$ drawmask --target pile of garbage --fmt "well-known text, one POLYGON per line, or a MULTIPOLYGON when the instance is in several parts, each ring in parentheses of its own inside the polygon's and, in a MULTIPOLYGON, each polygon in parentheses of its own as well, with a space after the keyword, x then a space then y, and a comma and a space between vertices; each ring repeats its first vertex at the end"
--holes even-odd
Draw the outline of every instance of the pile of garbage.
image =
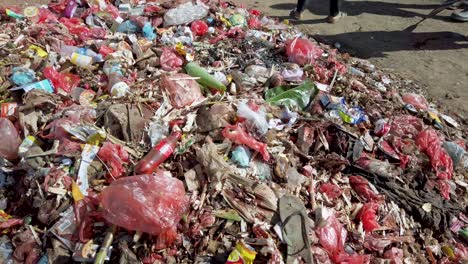
POLYGON ((209 1, 58 0, 43 6, 30 6, 23 9, 10 6, 0 8, 0 130, 4 144, 0 144, 0 263, 9 263, 290 263, 465 263, 468 259, 468 249, 466 121, 460 113, 444 112, 425 98, 417 84, 380 70, 367 61, 355 58, 309 38, 285 21, 269 18, 257 10, 239 7, 229 2, 209 1))

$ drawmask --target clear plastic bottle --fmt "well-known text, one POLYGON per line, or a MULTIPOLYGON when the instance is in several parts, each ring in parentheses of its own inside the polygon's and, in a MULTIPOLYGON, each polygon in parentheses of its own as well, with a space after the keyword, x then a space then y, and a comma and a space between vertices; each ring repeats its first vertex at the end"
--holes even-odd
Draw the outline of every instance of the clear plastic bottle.
POLYGON ((144 174, 150 174, 154 172, 159 166, 171 156, 175 149, 177 142, 181 137, 182 134, 179 132, 173 132, 170 136, 160 141, 143 159, 139 161, 135 168, 135 173, 139 175, 144 174))
POLYGON ((107 88, 110 93, 113 97, 117 97, 117 98, 125 96, 130 89, 128 85, 123 81, 124 77, 121 68, 120 63, 117 61, 113 61, 109 60, 105 62, 103 69, 104 73, 107 75, 108 79, 108 83, 107 88))
POLYGON ((97 53, 90 49, 89 48, 72 46, 68 45, 62 45, 60 49, 60 55, 68 59, 72 59, 73 54, 76 53, 82 55, 87 56, 92 58, 92 62, 99 62, 103 61, 102 55, 97 53))

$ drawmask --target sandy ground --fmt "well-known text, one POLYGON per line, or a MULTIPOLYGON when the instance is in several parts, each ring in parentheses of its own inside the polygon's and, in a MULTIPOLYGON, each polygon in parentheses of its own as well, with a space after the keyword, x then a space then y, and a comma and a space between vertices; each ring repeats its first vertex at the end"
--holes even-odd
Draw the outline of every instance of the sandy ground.
MULTIPOLYGON (((451 10, 444 11, 433 19, 427 20, 421 24, 412 32, 402 31, 417 22, 439 4, 439 0, 409 0, 403 1, 395 0, 345 1, 342 5, 342 10, 349 15, 335 24, 327 24, 324 19, 328 14, 328 1, 322 0, 309 0, 307 9, 304 14, 302 20, 295 22, 303 31, 317 38, 330 44, 339 43, 342 51, 346 51, 358 57, 365 58, 382 68, 387 68, 391 71, 418 82, 424 87, 430 98, 454 112, 461 110, 467 114, 468 107, 468 23, 457 23, 450 20, 451 10)), ((288 19, 289 11, 295 7, 295 1, 267 0, 269 1, 235 0, 250 7, 255 7, 271 16, 275 16, 281 19, 288 19)))
MULTIPOLYGON (((304 32, 330 44, 340 43, 342 51, 348 52, 355 56, 368 59, 380 67, 421 83, 431 99, 451 112, 468 112, 468 65, 468 22, 464 23, 452 22, 449 17, 452 11, 446 10, 433 19, 427 20, 411 32, 402 30, 417 22, 441 2, 437 0, 409 0, 403 1, 393 0, 345 1, 342 5, 342 9, 349 15, 336 24, 327 24, 324 19, 328 13, 328 1, 322 0, 309 0, 302 21, 294 21, 304 32)), ((269 15, 288 20, 289 11, 295 7, 295 1, 269 0, 233 0, 249 7, 254 7, 269 15)), ((48 3, 48 0, 0 0, 0 4, 14 4, 23 6, 48 3)))

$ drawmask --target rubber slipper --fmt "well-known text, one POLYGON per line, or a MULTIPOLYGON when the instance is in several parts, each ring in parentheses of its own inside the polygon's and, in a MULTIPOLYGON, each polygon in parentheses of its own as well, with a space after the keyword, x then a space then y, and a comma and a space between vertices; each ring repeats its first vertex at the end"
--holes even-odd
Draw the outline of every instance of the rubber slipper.
POLYGON ((307 230, 309 223, 309 219, 307 215, 306 209, 302 201, 297 197, 290 195, 284 195, 279 201, 279 213, 282 225, 282 232, 283 238, 287 245, 287 263, 293 263, 300 255, 305 263, 313 263, 312 255, 310 247, 310 242, 307 230))

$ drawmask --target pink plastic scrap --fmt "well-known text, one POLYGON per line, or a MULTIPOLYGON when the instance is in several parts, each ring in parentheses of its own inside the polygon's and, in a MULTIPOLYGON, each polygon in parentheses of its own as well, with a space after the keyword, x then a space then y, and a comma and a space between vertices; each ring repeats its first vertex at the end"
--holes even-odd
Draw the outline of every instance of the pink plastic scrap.
POLYGON ((238 124, 236 125, 228 125, 223 129, 222 134, 224 137, 232 141, 237 144, 241 145, 245 145, 254 150, 260 153, 265 161, 267 161, 271 158, 267 150, 267 144, 263 143, 256 140, 252 137, 238 124))

